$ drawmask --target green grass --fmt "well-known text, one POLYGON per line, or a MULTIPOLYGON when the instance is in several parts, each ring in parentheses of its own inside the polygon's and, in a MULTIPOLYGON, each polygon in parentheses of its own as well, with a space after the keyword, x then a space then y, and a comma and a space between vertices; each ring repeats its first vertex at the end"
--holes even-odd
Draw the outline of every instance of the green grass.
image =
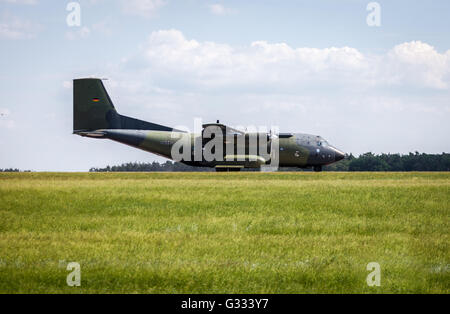
POLYGON ((86 174, 48 173, 21 173, 17 174, 0 174, 0 293, 312 293, 450 293, 449 215, 450 211, 450 173, 222 173, 106 173, 86 174), (67 262, 78 262, 81 266, 81 287, 67 287, 67 262), (378 262, 381 266, 381 287, 367 287, 368 262, 378 262))

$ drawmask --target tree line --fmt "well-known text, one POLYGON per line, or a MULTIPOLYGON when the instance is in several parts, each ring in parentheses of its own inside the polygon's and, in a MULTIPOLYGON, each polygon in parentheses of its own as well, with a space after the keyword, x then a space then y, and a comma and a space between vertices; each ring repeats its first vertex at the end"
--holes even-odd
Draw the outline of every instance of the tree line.
POLYGON ((189 172, 193 171, 198 172, 202 172, 213 171, 214 169, 210 168, 189 166, 179 162, 173 162, 168 160, 167 162, 161 163, 155 161, 150 163, 136 162, 130 162, 115 166, 109 166, 109 165, 104 168, 92 168, 88 171, 93 172, 189 172))
POLYGON ((336 171, 450 171, 450 154, 446 153, 438 154, 429 154, 416 152, 403 155, 399 154, 381 154, 377 155, 369 152, 356 157, 351 154, 346 158, 338 163, 327 166, 325 170, 336 171))
POLYGON ((15 168, 8 168, 6 169, 0 169, 0 172, 30 172, 32 171, 28 170, 23 171, 19 169, 15 168))
MULTIPOLYGON (((428 154, 416 152, 403 155, 399 154, 374 154, 369 152, 356 157, 350 153, 345 159, 338 162, 324 167, 324 171, 450 171, 450 153, 434 154, 428 154)), ((182 172, 195 171, 202 172, 215 171, 211 168, 193 167, 177 162, 167 161, 162 163, 156 162, 149 163, 137 162, 130 162, 115 166, 108 166, 104 168, 91 168, 89 172, 182 172)), ((280 168, 279 171, 311 171, 311 169, 287 168, 280 168)), ((258 171, 254 169, 244 169, 247 171, 258 171)))

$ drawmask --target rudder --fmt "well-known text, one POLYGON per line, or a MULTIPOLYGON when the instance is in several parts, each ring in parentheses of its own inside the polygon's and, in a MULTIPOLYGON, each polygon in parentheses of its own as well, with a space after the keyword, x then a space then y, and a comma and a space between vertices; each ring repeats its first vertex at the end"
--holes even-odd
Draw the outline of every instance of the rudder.
POLYGON ((89 131, 101 129, 109 129, 120 128, 120 118, 101 80, 93 78, 88 78, 86 79, 75 79, 73 82, 73 129, 74 133, 85 131, 89 131))

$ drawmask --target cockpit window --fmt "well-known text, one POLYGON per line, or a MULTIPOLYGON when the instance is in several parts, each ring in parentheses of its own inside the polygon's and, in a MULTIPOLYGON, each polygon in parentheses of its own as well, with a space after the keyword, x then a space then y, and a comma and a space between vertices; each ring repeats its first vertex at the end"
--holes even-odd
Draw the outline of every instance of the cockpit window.
POLYGON ((327 141, 322 139, 317 142, 317 146, 320 146, 325 147, 329 146, 327 141))

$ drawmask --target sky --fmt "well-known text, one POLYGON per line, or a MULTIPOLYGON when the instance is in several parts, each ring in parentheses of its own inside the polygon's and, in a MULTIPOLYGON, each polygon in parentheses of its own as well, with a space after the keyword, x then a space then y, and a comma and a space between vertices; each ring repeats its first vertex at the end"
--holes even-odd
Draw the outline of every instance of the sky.
POLYGON ((17 168, 36 171, 86 171, 90 168, 132 162, 165 161, 160 157, 112 141, 83 138, 72 134, 72 79, 84 77, 108 78, 104 83, 119 113, 125 115, 169 126, 184 126, 192 130, 195 118, 201 118, 204 123, 219 121, 231 126, 279 127, 280 132, 299 132, 320 135, 343 151, 357 155, 366 152, 403 153, 414 152, 441 153, 450 151, 450 1, 380 1, 375 2, 358 0, 288 1, 225 0, 221 1, 189 0, 79 0, 80 25, 74 25, 72 1, 50 0, 0 0, 0 168, 17 168))

